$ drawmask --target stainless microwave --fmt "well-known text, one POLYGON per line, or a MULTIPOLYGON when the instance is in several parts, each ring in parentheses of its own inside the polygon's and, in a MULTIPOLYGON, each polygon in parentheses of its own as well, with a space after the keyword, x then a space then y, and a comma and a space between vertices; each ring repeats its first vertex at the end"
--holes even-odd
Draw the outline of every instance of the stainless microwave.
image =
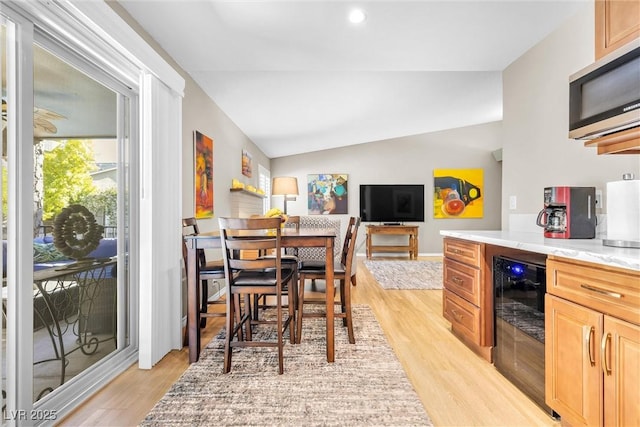
POLYGON ((592 139, 630 128, 640 126, 640 40, 635 40, 599 60, 570 77, 569 137, 575 139, 592 139))

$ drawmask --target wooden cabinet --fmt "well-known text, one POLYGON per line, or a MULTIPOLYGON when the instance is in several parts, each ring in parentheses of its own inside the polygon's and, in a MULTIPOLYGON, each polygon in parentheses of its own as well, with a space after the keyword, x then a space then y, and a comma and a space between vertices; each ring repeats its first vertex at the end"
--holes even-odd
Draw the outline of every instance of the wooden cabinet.
POLYGON ((487 360, 491 362, 491 347, 493 343, 491 287, 487 290, 484 284, 484 266, 485 244, 451 238, 444 238, 443 243, 443 281, 444 285, 443 296, 443 316, 451 323, 452 331, 467 345, 487 360))
POLYGON ((573 426, 621 426, 640 425, 640 282, 640 273, 551 257, 547 260, 547 295, 545 301, 545 391, 546 403, 562 416, 562 420, 573 426))
POLYGON ((640 37, 640 0, 595 0, 595 50, 596 60, 601 58, 636 38, 640 37))
MULTIPOLYGON (((595 0, 595 56, 596 60, 600 59, 610 53, 628 43, 640 37, 640 0, 595 0)), ((585 142, 586 147, 597 147, 598 154, 640 154, 640 129, 634 128, 628 130, 611 134, 585 142)))
POLYGON ((597 154, 640 154, 640 128, 637 127, 613 133, 602 137, 589 140, 584 142, 585 147, 597 147, 597 154))

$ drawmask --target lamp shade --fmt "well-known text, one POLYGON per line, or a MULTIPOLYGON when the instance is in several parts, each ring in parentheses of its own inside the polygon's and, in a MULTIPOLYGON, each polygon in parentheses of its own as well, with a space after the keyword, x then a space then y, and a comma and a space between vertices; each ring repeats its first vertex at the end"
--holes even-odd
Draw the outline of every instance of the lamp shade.
POLYGON ((297 179, 296 177, 274 177, 272 184, 272 195, 286 195, 284 196, 293 195, 299 195, 297 179))

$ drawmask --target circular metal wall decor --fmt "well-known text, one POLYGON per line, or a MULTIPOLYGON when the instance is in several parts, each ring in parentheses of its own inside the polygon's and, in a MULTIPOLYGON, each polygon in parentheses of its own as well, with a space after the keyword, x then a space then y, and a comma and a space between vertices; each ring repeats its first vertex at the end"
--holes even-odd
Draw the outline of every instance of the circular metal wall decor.
POLYGON ((84 206, 77 204, 72 204, 65 208, 56 216, 53 233, 54 237, 53 243, 58 250, 63 254, 71 258, 78 260, 84 258, 90 253, 97 248, 103 236, 103 226, 97 224, 94 215, 84 206))

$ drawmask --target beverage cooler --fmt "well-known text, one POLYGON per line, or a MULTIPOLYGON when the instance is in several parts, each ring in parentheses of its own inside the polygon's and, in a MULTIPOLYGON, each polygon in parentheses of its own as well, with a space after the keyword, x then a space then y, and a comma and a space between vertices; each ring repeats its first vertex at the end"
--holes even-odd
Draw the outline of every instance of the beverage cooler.
POLYGON ((493 351, 493 358, 496 369, 541 407, 551 415, 556 415, 545 403, 545 362, 544 339, 545 330, 544 319, 544 300, 546 289, 546 256, 537 254, 523 254, 516 259, 503 256, 495 256, 493 260, 494 302, 494 321, 495 345, 493 351))

